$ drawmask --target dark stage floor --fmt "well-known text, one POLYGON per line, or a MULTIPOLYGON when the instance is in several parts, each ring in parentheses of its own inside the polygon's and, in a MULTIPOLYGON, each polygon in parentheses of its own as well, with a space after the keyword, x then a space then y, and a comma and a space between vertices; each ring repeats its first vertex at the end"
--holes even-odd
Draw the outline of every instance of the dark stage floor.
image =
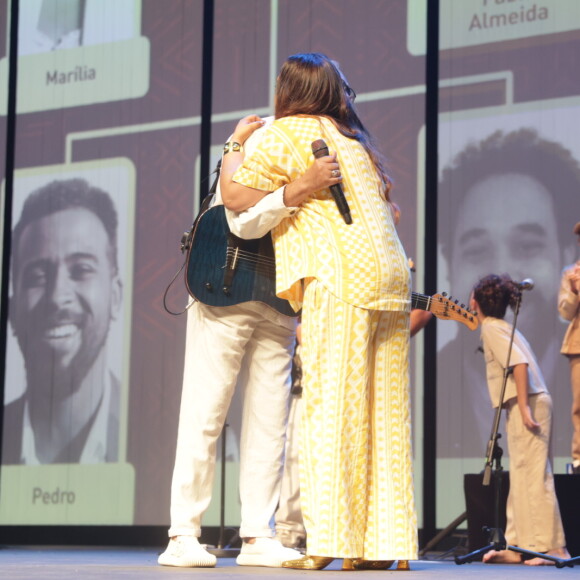
MULTIPOLYGON (((205 577, 217 580, 221 579, 261 577, 266 578, 307 578, 312 580, 341 576, 344 580, 346 572, 340 571, 341 560, 334 561, 325 571, 307 571, 237 566, 234 559, 227 558, 219 559, 217 567, 208 569, 191 569, 160 567, 156 561, 161 548, 54 547, 0 546, 0 578, 8 580, 23 579, 87 580, 109 578, 145 579, 152 578, 162 578, 166 580, 173 578, 205 577)), ((485 565, 479 562, 457 565, 451 560, 434 560, 439 555, 435 554, 428 559, 412 562, 412 571, 380 571, 350 572, 358 576, 364 574, 369 577, 391 577, 410 580, 414 578, 433 578, 498 579, 523 580, 579 577, 580 565, 570 568, 540 567, 534 568, 522 565, 485 565)))

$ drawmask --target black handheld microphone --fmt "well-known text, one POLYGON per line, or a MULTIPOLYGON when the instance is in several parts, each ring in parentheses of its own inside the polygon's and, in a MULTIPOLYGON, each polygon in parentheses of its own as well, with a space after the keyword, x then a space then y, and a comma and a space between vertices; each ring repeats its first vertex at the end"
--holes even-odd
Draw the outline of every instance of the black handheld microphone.
POLYGON ((520 291, 528 290, 532 290, 534 287, 534 282, 531 278, 527 278, 523 280, 522 281, 522 282, 516 284, 520 291))
MULTIPOLYGON (((330 190, 340 213, 347 224, 352 224, 352 218, 350 213, 350 209, 346 200, 340 183, 330 186, 330 190)), ((317 139, 311 145, 313 154, 316 159, 329 155, 328 147, 323 139, 317 139)))

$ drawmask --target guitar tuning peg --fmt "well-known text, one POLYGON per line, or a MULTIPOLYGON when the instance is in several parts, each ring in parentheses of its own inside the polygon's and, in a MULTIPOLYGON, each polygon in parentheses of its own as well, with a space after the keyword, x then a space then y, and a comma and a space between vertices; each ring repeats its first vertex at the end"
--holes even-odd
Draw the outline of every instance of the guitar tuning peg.
POLYGON ((455 304, 459 304, 459 300, 457 299, 455 299, 454 302, 455 304))
POLYGON ((447 292, 442 292, 442 296, 445 297, 447 296, 447 292))
POLYGON ((465 304, 462 303, 461 306, 462 309, 465 309, 465 304))

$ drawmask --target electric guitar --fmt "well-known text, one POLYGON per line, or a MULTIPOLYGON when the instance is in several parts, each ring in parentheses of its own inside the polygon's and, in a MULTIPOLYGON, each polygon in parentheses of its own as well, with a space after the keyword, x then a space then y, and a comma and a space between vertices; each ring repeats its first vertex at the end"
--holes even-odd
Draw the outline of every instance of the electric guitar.
POLYGON ((299 313, 295 312, 287 301, 279 298, 275 294, 275 260, 271 237, 269 233, 261 238, 250 240, 241 239, 230 232, 223 205, 216 205, 200 213, 193 225, 190 235, 190 241, 181 243, 189 251, 186 270, 186 284, 189 294, 194 298, 207 305, 221 307, 252 301, 261 302, 288 316, 296 317, 299 313))
POLYGON ((444 320, 454 320, 464 324, 471 330, 475 330, 478 326, 479 321, 476 314, 467 310, 463 304, 459 306, 459 301, 447 296, 446 293, 437 294, 430 296, 412 292, 411 302, 412 308, 416 308, 432 312, 435 317, 444 320))
MULTIPOLYGON (((182 240, 182 251, 188 251, 185 275, 187 289, 191 296, 204 304, 218 307, 229 306, 251 301, 261 302, 288 316, 299 316, 286 301, 275 296, 275 259, 271 237, 269 233, 261 238, 252 240, 246 240, 239 238, 230 232, 223 205, 217 205, 207 209, 202 209, 191 229, 182 240)), ((446 320, 455 320, 464 324, 473 331, 478 325, 477 318, 444 294, 429 296, 412 292, 412 307, 430 311, 438 318, 446 320)))

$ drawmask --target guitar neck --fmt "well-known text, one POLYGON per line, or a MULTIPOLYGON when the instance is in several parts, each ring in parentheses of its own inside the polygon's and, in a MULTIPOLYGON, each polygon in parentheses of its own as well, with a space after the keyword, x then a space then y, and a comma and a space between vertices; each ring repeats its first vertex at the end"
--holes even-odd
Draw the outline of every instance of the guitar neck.
POLYGON ((431 297, 426 295, 420 294, 416 292, 412 292, 411 297, 411 307, 414 309, 419 309, 429 311, 431 302, 431 297))
POLYGON ((478 325, 478 320, 476 316, 456 300, 455 301, 443 294, 437 294, 430 296, 412 292, 411 299, 411 304, 412 308, 425 310, 430 312, 439 319, 448 320, 454 320, 465 325, 471 330, 475 330, 478 325))

